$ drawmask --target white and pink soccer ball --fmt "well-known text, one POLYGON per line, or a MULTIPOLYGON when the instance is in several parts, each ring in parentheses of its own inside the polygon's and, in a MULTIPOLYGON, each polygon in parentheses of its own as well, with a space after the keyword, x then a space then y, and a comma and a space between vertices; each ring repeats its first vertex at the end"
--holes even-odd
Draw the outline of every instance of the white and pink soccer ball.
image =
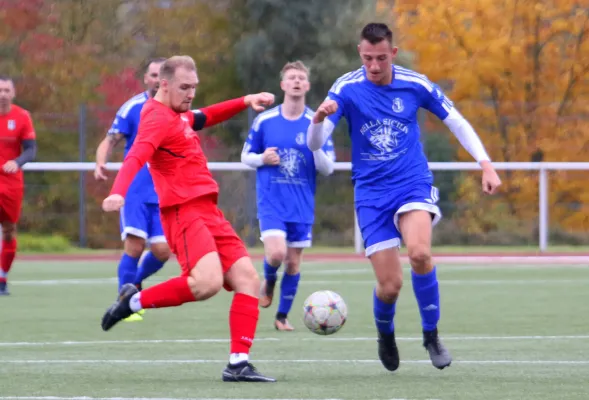
POLYGON ((348 312, 346 303, 340 295, 330 290, 322 290, 313 293, 305 300, 303 308, 303 321, 306 327, 312 332, 319 335, 330 335, 335 333, 341 329, 346 321, 348 312))

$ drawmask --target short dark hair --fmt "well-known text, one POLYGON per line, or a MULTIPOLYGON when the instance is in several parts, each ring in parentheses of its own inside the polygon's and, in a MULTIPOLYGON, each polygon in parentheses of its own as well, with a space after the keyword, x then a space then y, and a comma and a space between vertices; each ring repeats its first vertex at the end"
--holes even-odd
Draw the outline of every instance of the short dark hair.
POLYGON ((10 76, 2 74, 0 74, 0 81, 8 81, 13 82, 12 78, 10 76))
POLYGON ((148 59, 144 65, 144 70, 147 72, 149 68, 150 65, 154 63, 159 64, 164 63, 167 59, 163 57, 157 57, 149 59, 148 59))
POLYGON ((386 24, 382 23, 369 23, 362 29, 361 36, 361 40, 366 40, 372 44, 376 44, 381 42, 385 40, 392 44, 393 40, 393 33, 386 24))

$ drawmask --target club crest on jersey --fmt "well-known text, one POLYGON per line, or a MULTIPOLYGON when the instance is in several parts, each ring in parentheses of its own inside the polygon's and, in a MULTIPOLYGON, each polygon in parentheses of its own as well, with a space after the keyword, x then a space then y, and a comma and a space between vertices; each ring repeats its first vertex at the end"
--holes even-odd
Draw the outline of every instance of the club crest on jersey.
POLYGON ((371 130, 369 136, 368 134, 368 139, 373 147, 379 150, 381 154, 389 153, 393 151, 398 145, 397 134, 390 125, 380 125, 377 129, 371 130))
POLYGON ((8 120, 7 126, 8 130, 15 130, 16 128, 16 124, 15 120, 8 120))
POLYGON ((302 145, 305 144, 305 134, 301 132, 299 133, 298 133, 295 140, 298 145, 302 145))
POLYGON ((393 100, 392 109, 393 111, 397 113, 401 113, 404 109, 404 105, 402 99, 400 98, 396 98, 393 100))

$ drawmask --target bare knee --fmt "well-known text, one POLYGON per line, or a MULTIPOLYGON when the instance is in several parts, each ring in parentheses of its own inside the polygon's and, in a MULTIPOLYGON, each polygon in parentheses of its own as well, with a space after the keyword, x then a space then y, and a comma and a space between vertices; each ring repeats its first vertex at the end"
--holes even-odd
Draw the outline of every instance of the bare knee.
POLYGON ((285 272, 290 275, 297 275, 300 271, 300 267, 302 256, 302 249, 296 248, 290 248, 287 250, 287 254, 285 262, 285 272))
POLYGON ((273 249, 269 249, 266 253, 266 260, 270 265, 274 266, 278 266, 283 263, 284 260, 286 256, 286 252, 284 249, 278 248, 271 248, 273 249))
POLYGON ((272 266, 277 267, 281 265, 284 261, 287 255, 286 241, 284 237, 278 236, 269 236, 264 238, 264 250, 266 261, 272 266))
POLYGON ((393 278, 377 283, 377 296, 382 300, 386 302, 391 303, 395 302, 399 295, 402 288, 403 282, 402 276, 393 278))
POLYGON ((431 269, 431 251, 429 247, 424 245, 414 245, 408 248, 408 254, 411 266, 414 271, 419 274, 423 274, 428 273, 431 269))
POLYGON ((200 301, 205 300, 214 296, 222 289, 223 283, 223 276, 221 264, 217 253, 209 253, 203 257, 191 271, 188 281, 189 286, 195 298, 200 301))
POLYGON ((171 253, 169 246, 165 243, 155 243, 150 245, 150 250, 152 253, 159 261, 164 262, 168 261, 170 257, 171 253))
POLYGON ((225 275, 225 281, 236 293, 243 293, 257 298, 259 296, 260 284, 260 280, 258 274, 249 257, 243 257, 234 264, 225 275))
POLYGON ((16 225, 12 223, 8 222, 4 222, 3 224, 2 222, 2 237, 4 241, 10 241, 16 238, 16 225))
POLYGON ((127 235, 124 242, 124 252, 129 256, 135 258, 139 258, 143 252, 145 248, 145 239, 132 235, 127 235))

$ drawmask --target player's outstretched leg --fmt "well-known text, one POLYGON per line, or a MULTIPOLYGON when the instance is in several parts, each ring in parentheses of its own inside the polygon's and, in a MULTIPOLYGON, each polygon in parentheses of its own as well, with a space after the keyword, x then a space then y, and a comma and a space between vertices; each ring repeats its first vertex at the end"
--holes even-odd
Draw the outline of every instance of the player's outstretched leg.
POLYGON ((259 288, 259 279, 256 271, 249 257, 242 257, 232 265, 225 275, 225 285, 235 291, 229 317, 231 341, 230 358, 229 362, 222 374, 222 380, 226 382, 275 382, 275 379, 262 374, 249 362, 249 352, 254 340, 259 314, 259 302, 257 295, 259 288))
POLYGON ((429 212, 421 210, 415 210, 399 216, 399 225, 405 241, 412 270, 412 279, 413 289, 419 308, 422 322, 423 334, 423 345, 428 352, 433 366, 439 369, 443 369, 451 365, 452 358, 448 350, 441 341, 438 334, 437 324, 440 318, 440 302, 439 287, 436 270, 432 263, 431 250, 432 217, 429 212))
POLYGON ((402 286, 402 270, 399 258, 398 249, 389 248, 377 252, 369 256, 377 279, 377 285, 373 294, 373 309, 375 322, 378 334, 378 354, 382 364, 387 370, 394 371, 399 368, 400 358, 395 338, 394 321, 397 299, 402 286))
MULTIPOLYGON (((108 330, 127 315, 138 312, 147 308, 162 308, 179 306, 185 303, 205 300, 215 295, 222 288, 223 276, 219 258, 217 252, 210 252, 202 257, 189 272, 187 267, 184 271, 190 275, 177 277, 145 289, 139 292, 133 284, 124 285, 117 301, 108 309, 103 318, 102 330, 108 330)), ((184 259, 179 259, 181 266, 184 259)))

